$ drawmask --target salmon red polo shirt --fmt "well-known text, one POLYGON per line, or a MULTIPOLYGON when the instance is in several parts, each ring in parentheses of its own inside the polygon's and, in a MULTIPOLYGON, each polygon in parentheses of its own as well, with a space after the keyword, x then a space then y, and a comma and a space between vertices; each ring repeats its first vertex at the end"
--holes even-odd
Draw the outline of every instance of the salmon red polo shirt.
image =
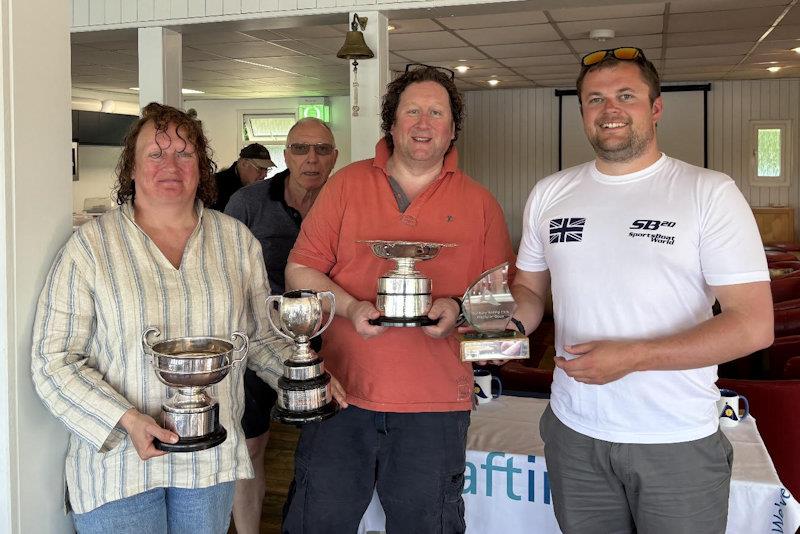
MULTIPOLYGON (((416 269, 432 280, 432 298, 462 296, 467 287, 484 271, 507 261, 514 266, 514 255, 502 209, 489 191, 459 170, 455 146, 446 154, 440 176, 412 201, 405 212, 400 212, 388 179, 386 167, 391 152, 383 139, 376 145, 376 158, 347 165, 328 180, 304 222, 288 261, 321 271, 356 299, 375 302, 378 278, 395 267, 395 262, 377 258, 362 240, 397 240, 453 243, 458 247, 441 249, 437 257, 416 263, 416 269)), ((470 410, 473 387, 472 365, 460 362, 458 342, 451 336, 445 339, 432 339, 419 328, 391 327, 378 336, 364 340, 345 317, 336 316, 325 335, 321 353, 326 367, 345 387, 348 403, 373 411, 398 412, 437 412, 470 410)))

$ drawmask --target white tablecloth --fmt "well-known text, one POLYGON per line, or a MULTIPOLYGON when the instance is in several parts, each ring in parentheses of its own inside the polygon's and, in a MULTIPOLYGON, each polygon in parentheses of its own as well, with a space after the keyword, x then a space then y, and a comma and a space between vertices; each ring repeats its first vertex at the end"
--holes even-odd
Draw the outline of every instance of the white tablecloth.
MULTIPOLYGON (((559 533, 551 502, 542 441, 538 431, 538 423, 548 400, 507 396, 479 407, 473 414, 468 436, 464 496, 466 511, 467 534, 559 533)), ((800 526, 800 505, 781 484, 752 417, 746 417, 736 427, 723 429, 734 448, 734 457, 727 534, 794 533, 800 526)), ((375 494, 359 529, 360 534, 383 531, 386 520, 378 499, 375 494)))

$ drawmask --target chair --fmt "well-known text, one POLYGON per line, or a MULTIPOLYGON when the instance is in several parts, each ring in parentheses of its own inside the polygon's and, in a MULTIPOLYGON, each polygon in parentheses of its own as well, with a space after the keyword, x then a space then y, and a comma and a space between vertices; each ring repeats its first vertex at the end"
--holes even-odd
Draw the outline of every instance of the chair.
MULTIPOLYGON (((780 243, 775 243, 770 246, 770 248, 774 248, 776 249, 790 252, 795 251, 800 251, 800 243, 786 242, 780 243)), ((766 251, 766 246, 765 249, 766 251)))
POLYGON ((800 356, 796 356, 789 359, 786 363, 783 370, 783 379, 788 380, 800 380, 800 356))
POLYGON ((749 401, 751 413, 756 420, 759 431, 775 466, 781 481, 793 495, 800 495, 800 464, 797 460, 797 454, 800 449, 800 412, 797 408, 800 404, 800 380, 750 380, 718 379, 717 387, 731 389, 747 397, 749 401))
POLYGON ((788 300, 796 299, 800 298, 800 277, 792 276, 787 276, 773 280, 770 285, 773 299, 773 303, 779 303, 788 300))
POLYGON ((549 394, 551 390, 551 385, 553 378, 553 370, 547 369, 540 369, 532 365, 529 360, 512 360, 501 366, 499 374, 504 390, 510 390, 543 393, 549 394))
POLYGON ((793 254, 788 252, 782 251, 765 251, 766 256, 768 263, 788 261, 797 261, 798 258, 793 254))

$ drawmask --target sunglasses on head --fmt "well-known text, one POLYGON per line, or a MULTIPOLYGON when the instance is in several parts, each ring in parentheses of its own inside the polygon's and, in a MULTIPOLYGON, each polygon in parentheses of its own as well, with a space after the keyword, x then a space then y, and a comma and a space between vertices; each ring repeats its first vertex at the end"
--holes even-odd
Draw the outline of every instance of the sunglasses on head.
POLYGON ((325 143, 310 144, 306 143, 294 143, 287 145, 287 147, 293 155, 306 155, 313 146, 316 155, 323 156, 330 155, 333 151, 335 147, 331 144, 325 143))
POLYGON ((405 72, 416 70, 426 69, 427 68, 437 70, 448 75, 451 80, 454 80, 455 74, 453 70, 443 67, 429 65, 418 63, 413 63, 405 65, 405 72))
POLYGON ((583 56, 581 63, 584 68, 598 63, 611 56, 619 60, 630 61, 640 58, 645 59, 644 53, 641 49, 634 47, 620 47, 612 49, 607 49, 595 51, 583 56))

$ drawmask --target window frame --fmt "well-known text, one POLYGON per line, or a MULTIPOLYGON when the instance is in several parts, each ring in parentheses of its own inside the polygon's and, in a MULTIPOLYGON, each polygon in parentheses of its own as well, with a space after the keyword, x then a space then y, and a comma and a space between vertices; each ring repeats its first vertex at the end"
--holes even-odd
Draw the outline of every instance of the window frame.
POLYGON ((749 182, 751 186, 762 187, 789 187, 792 174, 792 120, 750 120, 750 151, 749 182), (781 175, 775 176, 758 176, 758 132, 765 129, 780 129, 781 143, 780 153, 781 175))
POLYGON ((257 116, 287 118, 291 117, 293 124, 297 119, 297 109, 293 108, 279 108, 275 109, 247 109, 237 110, 237 155, 243 147, 253 143, 259 143, 265 146, 270 152, 270 154, 277 166, 269 170, 267 177, 270 177, 286 168, 287 167, 279 165, 283 160, 283 151, 287 141, 285 138, 276 145, 274 141, 271 142, 257 138, 246 140, 244 139, 245 117, 253 115, 257 116), (280 150, 279 154, 274 151, 280 150))

